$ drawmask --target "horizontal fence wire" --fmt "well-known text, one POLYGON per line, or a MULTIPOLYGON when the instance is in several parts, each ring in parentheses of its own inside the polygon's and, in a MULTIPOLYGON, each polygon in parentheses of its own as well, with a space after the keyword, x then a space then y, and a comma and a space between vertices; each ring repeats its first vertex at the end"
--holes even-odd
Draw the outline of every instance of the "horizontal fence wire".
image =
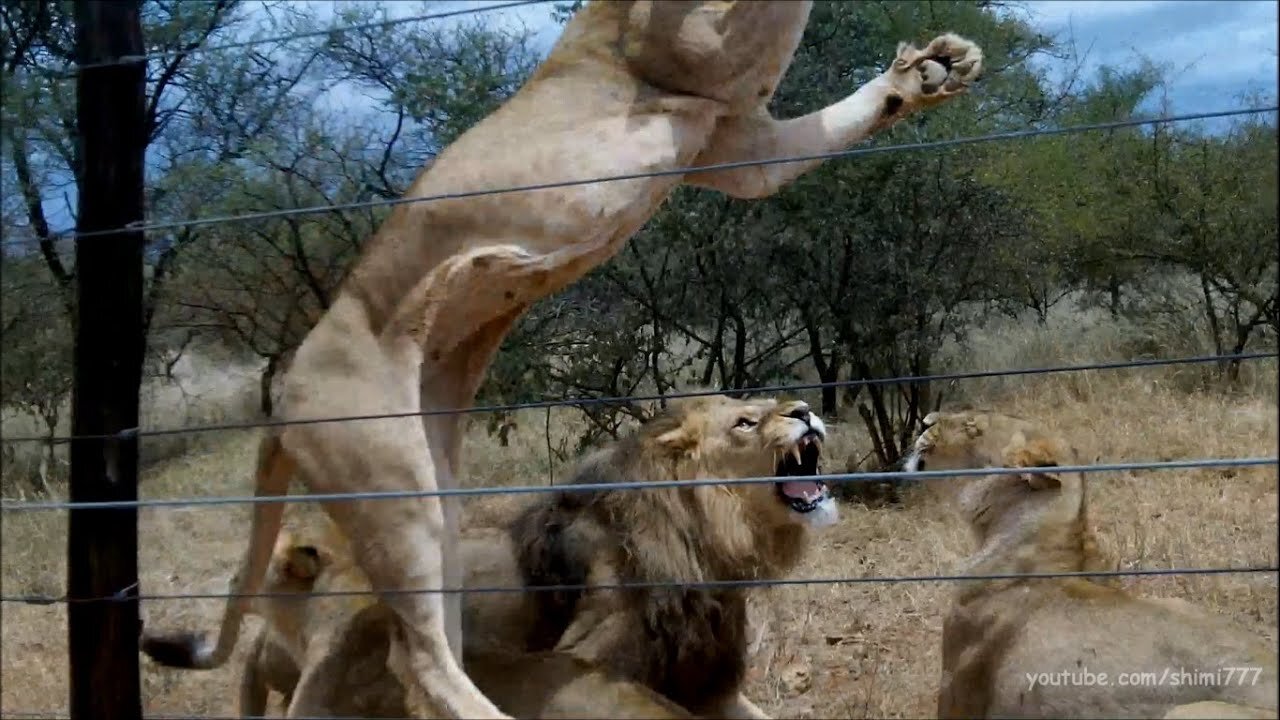
POLYGON ((999 141, 1071 134, 1146 125, 1276 112, 1280 105, 1258 107, 1058 127, 1004 132, 972 137, 892 145, 853 148, 816 154, 738 161, 600 177, 548 182, 518 186, 295 208, 171 221, 139 222, 120 228, 83 232, 68 231, 60 233, 52 233, 44 238, 28 238, 5 241, 5 244, 30 244, 41 241, 96 237, 129 232, 147 232, 300 216, 330 212, 339 212, 472 197, 552 189, 598 183, 693 174, 749 167, 854 157, 894 152, 939 149, 999 141))
POLYGON ((152 437, 286 426, 466 414, 510 412, 558 407, 576 407, 662 401, 730 394, 735 395, 796 392, 833 388, 876 386, 1076 372, 1260 360, 1280 357, 1279 351, 1208 355, 1163 359, 1147 359, 997 370, 959 372, 885 378, 870 378, 814 383, 795 383, 722 390, 691 391, 646 395, 565 398, 521 403, 317 418, 287 419, 265 419, 241 422, 149 429, 127 429, 113 434, 90 434, 74 436, 43 436, 35 435, 0 437, 0 444, 28 443, 61 444, 82 440, 122 440, 134 437, 152 437))
MULTIPOLYGON (((472 497, 498 495, 607 492, 621 490, 642 490, 779 483, 798 480, 819 481, 828 484, 932 479, 1026 473, 1027 467, 989 467, 956 469, 844 473, 792 476, 767 476, 743 478, 706 478, 687 480, 661 480, 549 485, 506 486, 337 493, 317 493, 293 495, 231 496, 141 499, 126 501, 71 502, 67 501, 5 501, 0 504, 0 511, 11 512, 178 507, 203 507, 229 505, 387 500, 433 497, 472 497)), ((1053 466, 1056 473, 1078 473, 1248 467, 1280 464, 1280 456, 1245 458, 1217 458, 1165 461, 1108 463, 1053 466)))
POLYGON ((491 5, 476 6, 473 0, 468 0, 473 3, 462 9, 429 13, 348 25, 335 25, 325 29, 305 31, 263 38, 250 39, 215 45, 201 45, 191 48, 176 49, 138 55, 127 55, 114 60, 76 65, 56 74, 60 78, 73 78, 85 70, 128 65, 141 62, 245 48, 266 44, 286 43, 317 37, 330 37, 344 33, 372 29, 387 28, 408 23, 428 21, 519 7, 551 3, 557 0, 521 0, 491 5))
MULTIPOLYGON (((65 232, 42 238, 0 241, 1 245, 113 235, 121 232, 158 231, 480 196, 551 189, 595 183, 670 176, 765 165, 851 157, 898 151, 939 149, 981 143, 1272 112, 1280 107, 1272 106, 1009 132, 937 141, 860 148, 810 155, 734 162, 686 168, 511 187, 170 221, 138 222, 124 228, 83 233, 65 232)), ((483 407, 292 421, 270 421, 149 430, 132 429, 119 434, 53 438, 33 436, 2 439, 6 442, 68 442, 78 439, 104 440, 297 424, 609 404, 733 393, 778 392, 860 386, 1251 360, 1278 357, 1274 352, 988 371, 774 386, 732 390, 605 398, 578 398, 483 407)), ((650 582, 502 587, 381 589, 377 595, 426 594, 474 594, 648 589, 672 587, 698 588, 917 583, 1096 577, 1245 574, 1280 574, 1280 565, 1209 568, 1169 568, 1031 573, 957 574, 650 582)), ((82 509, 180 507, 287 502, 308 502, 560 492, 585 492, 781 482, 796 479, 790 476, 775 477, 447 489, 443 490, 252 497, 219 497, 84 503, 56 502, 3 502, 0 507, 5 512, 82 509)), ((213 52, 408 23, 545 3, 552 0, 527 0, 291 34, 285 36, 156 53, 79 66, 73 72, 198 52, 213 52)), ((30 595, 0 596, 0 602, 49 605, 91 602, 122 602, 291 596, 295 593, 178 593, 131 595, 132 587, 108 597, 77 598, 30 595)), ((1280 457, 1260 457, 1059 466, 1055 472, 1102 472, 1280 465, 1280 457)), ((804 479, 828 482, 867 482, 1023 473, 1027 468, 976 468, 933 471, 852 473, 808 476, 804 479)), ((0 720, 70 720, 66 710, 4 711, 0 720)), ((147 714, 151 720, 222 720, 218 715, 147 714)), ((320 591, 307 594, 318 596, 371 595, 366 591, 320 591)))
POLYGON ((482 586, 458 588, 411 588, 371 590, 237 593, 223 592, 143 594, 133 595, 123 592, 97 598, 78 598, 25 595, 1 596, 0 602, 40 605, 59 605, 101 602, 122 602, 267 598, 297 598, 301 593, 309 597, 356 597, 434 594, 504 594, 536 592, 616 591, 679 588, 704 589, 723 589, 789 586, 879 584, 897 584, 923 582, 959 582, 1038 579, 1088 578, 1280 573, 1279 565, 1209 568, 1161 568, 1114 570, 1001 573, 869 576, 841 576, 806 578, 764 578, 733 580, 677 580, 613 583, 510 586, 482 586))

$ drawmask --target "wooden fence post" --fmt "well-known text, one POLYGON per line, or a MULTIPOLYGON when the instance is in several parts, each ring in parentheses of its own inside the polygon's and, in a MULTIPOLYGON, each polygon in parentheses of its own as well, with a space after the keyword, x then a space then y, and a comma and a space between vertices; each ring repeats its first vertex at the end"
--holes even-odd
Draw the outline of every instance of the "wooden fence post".
MULTIPOLYGON (((71 443, 71 502, 136 500, 137 492, 138 441, 136 435, 115 435, 137 427, 143 351, 143 232, 129 230, 75 239, 77 291, 72 422, 73 435, 112 435, 111 439, 78 440, 71 443)), ((68 635, 70 662, 70 717, 74 720, 141 720, 136 509, 70 510, 68 536, 68 635)), ((77 123, 83 174, 79 195, 77 233, 110 231, 144 219, 145 91, 145 60, 80 69, 77 81, 77 123)), ((139 0, 78 0, 75 4, 77 57, 81 65, 114 62, 144 53, 139 0)))

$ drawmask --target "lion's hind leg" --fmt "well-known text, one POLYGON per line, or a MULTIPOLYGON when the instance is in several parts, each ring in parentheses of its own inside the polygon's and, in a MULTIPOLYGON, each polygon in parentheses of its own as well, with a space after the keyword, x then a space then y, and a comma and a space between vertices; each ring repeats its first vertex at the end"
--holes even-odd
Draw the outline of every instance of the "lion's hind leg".
MULTIPOLYGON (((297 353, 287 396, 298 417, 333 417, 396 414, 400 417, 289 426, 282 440, 296 459, 312 493, 387 492, 414 492, 437 489, 437 475, 449 469, 436 467, 420 418, 413 416, 420 407, 418 376, 422 357, 403 344, 396 356, 375 342, 366 343, 348 333, 337 346, 320 339, 297 353)), ((413 682, 407 684, 419 689, 450 718, 507 718, 468 678, 447 642, 445 609, 441 592, 444 580, 443 558, 446 526, 439 497, 412 497, 390 499, 368 498, 323 503, 324 508, 349 542, 356 563, 364 572, 372 588, 394 612, 404 638, 413 682)))
POLYGON ((362 534, 351 541, 358 562, 366 572, 375 592, 379 592, 381 602, 395 613, 395 635, 403 653, 402 662, 395 668, 406 688, 415 687, 425 696, 425 700, 445 716, 459 718, 506 718, 464 672, 450 648, 445 630, 445 610, 443 594, 438 590, 443 586, 444 572, 441 548, 444 520, 440 505, 433 497, 396 500, 396 521, 391 524, 369 512, 374 499, 349 503, 341 512, 340 522, 362 534), (395 592, 420 589, 424 592, 395 592))

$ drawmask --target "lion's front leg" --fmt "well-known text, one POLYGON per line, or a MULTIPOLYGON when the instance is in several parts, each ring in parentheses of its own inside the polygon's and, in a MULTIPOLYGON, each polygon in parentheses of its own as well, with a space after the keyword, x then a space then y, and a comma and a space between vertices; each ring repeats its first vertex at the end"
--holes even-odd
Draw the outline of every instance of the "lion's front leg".
MULTIPOLYGON (((762 105, 754 115, 729 117, 721 120, 706 149, 696 159, 697 166, 775 158, 818 155, 846 149, 918 111, 931 108, 967 91, 968 85, 979 75, 982 65, 982 51, 975 43, 953 34, 943 34, 921 50, 902 42, 891 67, 848 97, 821 110, 790 120, 775 120, 762 105)), ((738 198, 762 198, 770 195, 823 162, 817 159, 688 174, 683 180, 688 184, 711 188, 738 198)))

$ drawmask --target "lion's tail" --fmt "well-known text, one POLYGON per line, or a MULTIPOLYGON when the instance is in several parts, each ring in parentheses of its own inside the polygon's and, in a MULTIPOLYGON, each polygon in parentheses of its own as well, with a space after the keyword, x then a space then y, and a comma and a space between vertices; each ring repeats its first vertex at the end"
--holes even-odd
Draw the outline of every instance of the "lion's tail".
MULTIPOLYGON (((231 581, 220 629, 216 641, 211 643, 206 634, 189 631, 153 634, 144 631, 141 640, 142 650, 157 663, 166 666, 193 669, 209 669, 219 667, 227 661, 237 641, 243 617, 251 606, 253 594, 260 592, 282 522, 284 503, 254 503, 250 542, 239 570, 231 581)), ((260 444, 255 479, 255 497, 285 495, 295 467, 292 458, 284 451, 278 432, 268 432, 260 444)))

